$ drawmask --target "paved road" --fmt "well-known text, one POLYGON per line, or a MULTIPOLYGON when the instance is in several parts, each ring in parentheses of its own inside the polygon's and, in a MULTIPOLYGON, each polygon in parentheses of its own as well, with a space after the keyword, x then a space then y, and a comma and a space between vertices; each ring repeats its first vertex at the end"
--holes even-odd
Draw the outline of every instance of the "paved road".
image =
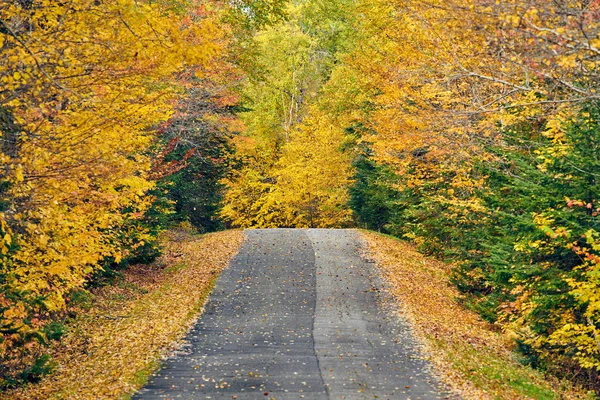
POLYGON ((186 344, 178 354, 165 361, 163 367, 133 399, 319 399, 437 399, 445 397, 422 358, 406 324, 393 315, 373 266, 359 257, 360 241, 355 231, 307 229, 247 230, 247 239, 240 252, 221 276, 206 306, 205 312, 187 336, 186 344))

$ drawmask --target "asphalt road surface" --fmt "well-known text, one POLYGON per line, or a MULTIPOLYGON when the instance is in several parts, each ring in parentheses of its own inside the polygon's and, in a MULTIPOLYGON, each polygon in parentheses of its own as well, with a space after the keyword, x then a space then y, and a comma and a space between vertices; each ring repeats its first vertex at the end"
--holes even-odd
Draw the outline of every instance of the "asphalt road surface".
POLYGON ((360 257, 361 243, 357 233, 349 230, 290 229, 247 230, 247 238, 240 252, 221 275, 201 317, 187 336, 184 346, 164 363, 162 367, 133 398, 138 399, 375 399, 440 399, 446 396, 423 359, 407 325, 392 310, 374 266, 360 257))

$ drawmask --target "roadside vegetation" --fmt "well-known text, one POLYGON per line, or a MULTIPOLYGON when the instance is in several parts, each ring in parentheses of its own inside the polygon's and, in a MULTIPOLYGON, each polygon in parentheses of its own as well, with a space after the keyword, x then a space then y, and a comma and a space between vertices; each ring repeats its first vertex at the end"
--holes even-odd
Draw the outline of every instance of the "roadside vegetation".
POLYGON ((0 3, 0 390, 38 381, 54 369, 48 348, 64 336, 64 320, 94 286, 111 284, 113 275, 160 257, 159 234, 180 224, 192 224, 199 233, 228 228, 285 227, 361 227, 409 240, 424 254, 451 263, 450 280, 458 291, 461 304, 511 340, 521 364, 600 393, 600 67, 600 3, 596 0, 555 1, 533 0, 308 0, 162 1, 20 0, 0 3))
POLYGON ((241 33, 244 14, 216 1, 128 1, 105 2, 92 0, 25 0, 0 3, 0 294, 0 391, 42 379, 56 363, 46 349, 64 336, 65 324, 94 287, 113 284, 113 278, 131 266, 154 261, 165 245, 157 239, 164 230, 186 224, 199 232, 211 232, 225 227, 218 216, 224 189, 219 181, 231 171, 227 159, 232 151, 232 135, 237 130, 233 111, 240 99, 233 90, 240 77, 229 58, 235 25, 241 33))
POLYGON ((452 390, 466 400, 493 399, 595 399, 595 394, 574 386, 567 380, 560 380, 536 370, 522 362, 522 355, 518 353, 512 337, 483 319, 476 313, 464 307, 459 300, 463 297, 451 281, 452 265, 421 255, 412 244, 393 237, 367 231, 360 231, 367 245, 364 256, 376 262, 390 293, 397 301, 399 315, 409 321, 416 335, 425 346, 427 356, 432 362, 437 373, 452 390))
POLYGON ((110 284, 79 292, 68 310, 75 316, 65 321, 63 337, 48 348, 53 369, 38 382, 0 394, 0 399, 117 399, 126 398, 145 383, 150 374, 158 368, 162 357, 177 349, 178 343, 201 313, 205 301, 221 271, 238 251, 244 237, 242 232, 235 230, 201 235, 193 234, 185 230, 171 230, 162 235, 165 245, 162 256, 153 263, 132 265, 111 278, 110 284))

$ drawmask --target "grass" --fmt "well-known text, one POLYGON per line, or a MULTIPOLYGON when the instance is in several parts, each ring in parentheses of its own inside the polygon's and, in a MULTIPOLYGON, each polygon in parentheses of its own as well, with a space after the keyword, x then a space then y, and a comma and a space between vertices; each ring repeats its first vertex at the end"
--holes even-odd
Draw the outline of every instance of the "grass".
POLYGON ((131 266, 115 284, 93 289, 93 302, 68 325, 68 331, 64 338, 51 348, 52 359, 57 365, 56 371, 45 377, 40 383, 0 394, 0 399, 127 399, 148 380, 149 376, 159 367, 161 358, 177 347, 177 341, 181 339, 197 318, 219 274, 237 252, 245 236, 239 231, 227 231, 200 236, 182 232, 169 232, 163 256, 153 264, 131 266))
MULTIPOLYGON (((137 387, 143 387, 148 381, 150 377, 160 366, 160 361, 156 360, 149 363, 143 368, 138 370, 134 375, 132 382, 133 385, 137 387)), ((126 400, 130 400, 132 396, 132 393, 126 393, 121 396, 121 399, 126 400)))
POLYGON ((569 382, 556 380, 518 362, 512 341, 489 324, 483 321, 473 312, 459 304, 460 293, 449 281, 451 266, 447 264, 428 258, 417 252, 413 245, 392 237, 366 231, 360 231, 368 246, 368 257, 375 260, 389 286, 390 293, 398 300, 398 310, 411 324, 417 337, 424 343, 432 363, 447 385, 464 399, 534 399, 541 400, 564 399, 596 399, 592 393, 585 393, 572 386, 569 382))

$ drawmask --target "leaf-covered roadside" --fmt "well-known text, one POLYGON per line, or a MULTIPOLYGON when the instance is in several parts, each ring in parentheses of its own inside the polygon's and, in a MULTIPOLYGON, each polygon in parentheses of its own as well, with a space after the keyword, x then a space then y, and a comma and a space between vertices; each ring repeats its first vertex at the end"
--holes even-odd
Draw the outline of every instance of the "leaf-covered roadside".
POLYGON ((112 399, 126 397, 142 385, 151 371, 157 367, 160 356, 188 330, 191 322, 198 316, 217 276, 237 252, 245 237, 241 231, 228 231, 198 236, 178 231, 170 231, 167 235, 164 254, 153 265, 139 265, 129 268, 115 284, 93 290, 93 301, 83 302, 81 307, 88 308, 69 325, 69 330, 65 337, 51 349, 56 368, 54 373, 46 377, 39 383, 17 390, 0 394, 0 399, 55 399, 59 398, 80 399, 112 399))
POLYGON ((445 382, 465 399, 577 399, 594 398, 593 394, 588 395, 575 389, 568 383, 545 377, 539 372, 519 363, 510 339, 492 330, 490 325, 459 303, 460 292, 450 283, 451 265, 428 258, 417 252, 412 245, 394 238, 366 231, 360 231, 368 246, 368 257, 377 263, 393 295, 398 301, 401 314, 409 320, 417 335, 425 344, 437 371, 441 373, 445 382))

